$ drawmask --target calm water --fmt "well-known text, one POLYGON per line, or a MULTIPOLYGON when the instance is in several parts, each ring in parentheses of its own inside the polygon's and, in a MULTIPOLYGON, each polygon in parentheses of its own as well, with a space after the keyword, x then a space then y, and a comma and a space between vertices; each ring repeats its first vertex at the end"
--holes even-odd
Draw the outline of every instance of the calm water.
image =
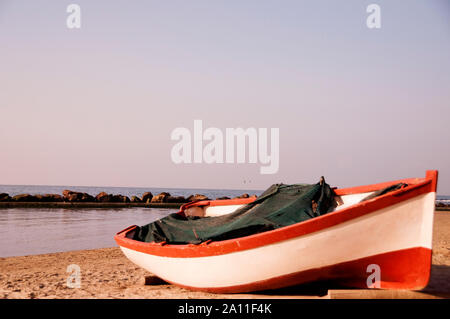
POLYGON ((14 209, 0 209, 0 240, 2 244, 0 248, 0 257, 17 256, 74 250, 102 248, 116 246, 113 236, 121 230, 131 225, 143 225, 177 211, 172 209, 134 208, 116 209, 14 209))
MULTIPOLYGON (((0 209, 0 257, 19 256, 76 250, 112 247, 117 246, 112 237, 119 231, 131 225, 144 225, 177 211, 173 209, 164 209, 142 208, 107 209, 52 209, 34 208, 24 209, 20 208, 0 209)), ((61 194, 64 189, 89 193, 94 196, 103 191, 113 194, 122 194, 130 197, 134 195, 140 196, 145 192, 150 191, 155 194, 165 191, 177 196, 187 196, 198 193, 213 198, 225 196, 233 197, 246 193, 259 195, 262 191, 236 190, 169 189, 165 188, 131 188, 107 187, 42 186, 0 185, 0 193, 6 192, 12 196, 23 193, 38 194, 54 193, 61 194)))

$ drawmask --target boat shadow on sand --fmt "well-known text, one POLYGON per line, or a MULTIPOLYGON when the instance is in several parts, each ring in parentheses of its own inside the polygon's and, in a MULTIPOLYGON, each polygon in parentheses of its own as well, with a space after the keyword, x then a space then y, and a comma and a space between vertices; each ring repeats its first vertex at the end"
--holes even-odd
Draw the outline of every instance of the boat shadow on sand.
POLYGON ((450 298, 450 265, 432 265, 430 279, 428 285, 421 291, 431 294, 448 298, 450 298))
POLYGON ((256 296, 260 295, 269 297, 272 296, 300 297, 309 298, 325 298, 329 296, 333 298, 338 297, 351 298, 402 298, 406 299, 415 298, 450 298, 450 265, 432 265, 430 279, 428 285, 423 289, 419 291, 412 291, 367 289, 363 290, 345 287, 334 282, 330 281, 321 281, 284 288, 279 289, 262 291, 252 294, 256 296))
MULTIPOLYGON (((421 299, 450 298, 450 265, 432 265, 430 279, 428 285, 423 289, 419 291, 403 290, 363 289, 349 288, 338 284, 332 281, 318 281, 284 288, 240 294, 235 294, 236 297, 243 296, 260 299, 272 298, 317 299, 315 298, 334 299, 421 299)), ((170 285, 169 283, 153 275, 145 277, 145 285, 170 285)))

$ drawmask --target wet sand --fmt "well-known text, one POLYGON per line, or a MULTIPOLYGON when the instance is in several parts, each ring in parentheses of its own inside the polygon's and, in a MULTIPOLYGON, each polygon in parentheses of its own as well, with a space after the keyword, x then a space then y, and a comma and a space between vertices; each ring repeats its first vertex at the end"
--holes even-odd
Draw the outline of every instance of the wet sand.
POLYGON ((0 258, 0 298, 59 298, 63 299, 76 298, 203 298, 211 299, 216 298, 443 298, 450 298, 450 212, 436 212, 433 239, 433 264, 429 285, 421 292, 403 291, 338 289, 323 283, 302 286, 255 294, 214 294, 199 292, 195 292, 164 283, 154 284, 145 284, 145 277, 150 278, 151 274, 133 264, 123 255, 118 247, 16 257, 0 258), (72 264, 79 265, 81 272, 81 288, 69 288, 66 281, 72 272, 67 272, 67 267, 72 264))

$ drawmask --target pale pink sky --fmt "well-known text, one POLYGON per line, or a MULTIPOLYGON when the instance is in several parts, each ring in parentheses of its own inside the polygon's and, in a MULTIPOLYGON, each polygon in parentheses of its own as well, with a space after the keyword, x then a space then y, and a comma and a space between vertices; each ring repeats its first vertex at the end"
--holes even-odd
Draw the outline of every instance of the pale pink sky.
POLYGON ((374 1, 282 1, 135 1, 76 1, 82 8, 82 27, 78 30, 66 28, 66 6, 73 1, 0 1, 0 184, 173 187, 263 189, 274 183, 316 182, 322 174, 332 186, 351 186, 407 177, 424 176, 426 168, 440 170, 438 194, 450 194, 450 6, 447 1, 376 1, 382 9, 382 28, 377 30, 368 29, 365 23, 367 5, 374 1), (170 132, 177 127, 192 128, 194 119, 203 119, 204 126, 221 128, 280 127, 280 169, 275 175, 259 175, 260 164, 201 164, 175 165, 170 159, 170 151, 175 142, 170 140, 170 132))

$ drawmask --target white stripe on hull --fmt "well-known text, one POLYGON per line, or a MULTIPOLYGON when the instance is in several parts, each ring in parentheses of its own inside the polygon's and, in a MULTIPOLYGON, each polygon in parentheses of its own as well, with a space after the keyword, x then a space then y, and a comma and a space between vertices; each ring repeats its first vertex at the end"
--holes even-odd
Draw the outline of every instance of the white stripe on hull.
POLYGON ((220 216, 232 213, 233 212, 239 208, 243 207, 245 205, 226 205, 222 206, 210 206, 206 207, 205 212, 205 217, 211 217, 220 216))
POLYGON ((422 195, 372 213, 323 230, 292 239, 252 249, 216 256, 189 258, 179 258, 155 256, 135 251, 127 248, 121 247, 125 255, 133 262, 156 275, 169 281, 183 285, 200 288, 205 287, 225 287, 246 284, 289 274, 305 270, 323 267, 388 252, 417 247, 431 248, 435 192, 422 195))

